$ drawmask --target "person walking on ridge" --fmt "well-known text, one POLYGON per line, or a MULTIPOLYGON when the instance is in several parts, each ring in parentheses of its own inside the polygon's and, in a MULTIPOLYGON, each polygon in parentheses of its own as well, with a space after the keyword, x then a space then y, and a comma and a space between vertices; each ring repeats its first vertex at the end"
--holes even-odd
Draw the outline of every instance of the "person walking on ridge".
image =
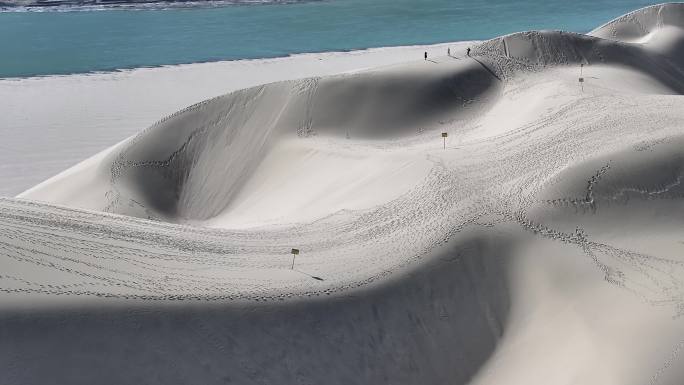
POLYGON ((424 52, 424 60, 427 60, 428 54, 427 56, 427 52, 424 52))
POLYGON ((449 46, 447 52, 449 57, 450 55, 451 57, 450 48, 450 47, 449 46))
POLYGON ((469 46, 467 49, 467 56, 471 56, 470 55, 471 48, 469 46))

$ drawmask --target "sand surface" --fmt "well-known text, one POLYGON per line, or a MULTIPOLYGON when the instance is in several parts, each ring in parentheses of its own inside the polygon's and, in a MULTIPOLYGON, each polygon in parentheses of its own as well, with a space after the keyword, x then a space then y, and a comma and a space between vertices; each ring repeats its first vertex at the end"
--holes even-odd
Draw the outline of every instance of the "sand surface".
POLYGON ((684 4, 668 4, 641 9, 604 25, 586 35, 555 31, 520 32, 473 45, 470 58, 462 54, 388 63, 363 70, 303 78, 296 76, 274 83, 227 86, 235 90, 172 113, 140 132, 13 198, 0 198, 0 369, 9 383, 56 383, 417 384, 523 384, 680 385, 684 379, 684 203, 684 53, 684 4), (293 265, 291 247, 301 250, 293 265))

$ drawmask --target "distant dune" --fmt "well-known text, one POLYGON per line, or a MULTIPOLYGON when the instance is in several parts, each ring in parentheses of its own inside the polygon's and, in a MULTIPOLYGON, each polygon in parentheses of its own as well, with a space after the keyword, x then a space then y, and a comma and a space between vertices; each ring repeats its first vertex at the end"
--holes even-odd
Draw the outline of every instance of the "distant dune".
POLYGON ((680 385, 684 380, 684 231, 684 3, 650 6, 616 19, 585 35, 559 31, 527 31, 480 42, 471 51, 337 75, 284 81, 243 89, 195 104, 162 119, 147 129, 13 198, 0 198, 0 369, 5 383, 396 384, 523 384, 680 385))

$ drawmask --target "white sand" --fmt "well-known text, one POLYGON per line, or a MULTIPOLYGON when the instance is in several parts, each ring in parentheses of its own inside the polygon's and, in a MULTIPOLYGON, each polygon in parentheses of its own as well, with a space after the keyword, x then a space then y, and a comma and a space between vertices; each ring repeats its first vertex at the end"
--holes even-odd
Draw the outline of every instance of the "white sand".
POLYGON ((477 45, 470 58, 441 56, 339 75, 287 81, 238 90, 172 114, 133 137, 13 198, 0 199, 0 275, 0 370, 11 383, 38 383, 56 379, 59 383, 416 384, 522 384, 681 385, 684 378, 684 235, 684 108, 684 54, 678 49, 684 41, 684 3, 643 9, 605 25, 587 35, 550 31, 513 34, 477 45), (291 247, 302 250, 291 271, 291 247), (444 149, 441 132, 449 133, 444 149))

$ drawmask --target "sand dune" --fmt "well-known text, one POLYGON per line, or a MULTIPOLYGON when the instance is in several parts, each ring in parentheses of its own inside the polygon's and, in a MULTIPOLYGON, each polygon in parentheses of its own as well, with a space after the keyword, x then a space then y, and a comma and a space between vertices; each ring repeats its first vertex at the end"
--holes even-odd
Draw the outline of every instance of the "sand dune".
MULTIPOLYGON (((85 178, 68 177, 41 185, 21 196, 73 206, 141 217, 159 218, 174 221, 210 219, 224 213, 268 153, 280 157, 279 162, 290 163, 308 152, 324 152, 323 157, 335 157, 337 161, 328 163, 325 171, 314 153, 308 172, 299 173, 301 180, 287 180, 304 188, 303 194, 311 194, 312 188, 320 194, 332 186, 309 181, 322 180, 314 174, 342 173, 355 163, 377 160, 374 174, 408 172, 407 177, 416 177, 414 169, 419 168, 425 173, 429 167, 412 163, 426 163, 420 155, 393 157, 404 162, 391 162, 385 150, 368 148, 361 152, 357 149, 403 138, 415 141, 419 131, 436 130, 441 122, 471 119, 479 111, 487 107, 486 99, 495 97, 501 83, 476 62, 450 59, 426 73, 424 63, 405 65, 355 74, 283 82, 242 90, 197 104, 166 118, 110 152, 103 161, 89 162, 76 168, 85 178), (320 144, 321 140, 332 141, 327 145, 320 144), (61 199, 53 192, 59 190, 61 199)), ((346 177, 348 184, 359 178, 375 179, 366 165, 346 177)), ((365 194, 362 188, 350 189, 338 180, 339 187, 349 189, 351 194, 365 194)), ((270 180, 290 171, 282 169, 262 178, 270 180)), ((275 205, 288 205, 286 198, 275 205)), ((252 201, 249 206, 264 206, 252 201)), ((248 190, 243 195, 251 196, 253 192, 248 190)), ((401 181, 396 175, 391 179, 401 181)))
POLYGON ((4 137, 0 154, 0 195, 13 196, 137 133, 163 117, 190 105, 233 91, 271 82, 352 72, 374 67, 395 64, 421 58, 425 51, 432 57, 444 54, 449 47, 460 55, 473 42, 454 42, 425 46, 388 47, 346 52, 332 52, 295 55, 281 58, 200 63, 66 76, 50 76, 19 79, 0 79, 0 98, 3 102, 0 117, 0 133, 4 137))
POLYGON ((0 246, 4 264, 0 279, 0 368, 10 383, 59 383, 416 384, 681 384, 684 374, 680 353, 684 346, 684 240, 682 236, 684 159, 684 67, 680 52, 684 4, 666 4, 635 11, 584 35, 555 31, 519 32, 474 46, 471 56, 440 57, 340 75, 277 82, 240 90, 196 104, 163 119, 129 139, 13 198, 0 199, 0 246), (291 247, 301 249, 292 270, 291 247))

